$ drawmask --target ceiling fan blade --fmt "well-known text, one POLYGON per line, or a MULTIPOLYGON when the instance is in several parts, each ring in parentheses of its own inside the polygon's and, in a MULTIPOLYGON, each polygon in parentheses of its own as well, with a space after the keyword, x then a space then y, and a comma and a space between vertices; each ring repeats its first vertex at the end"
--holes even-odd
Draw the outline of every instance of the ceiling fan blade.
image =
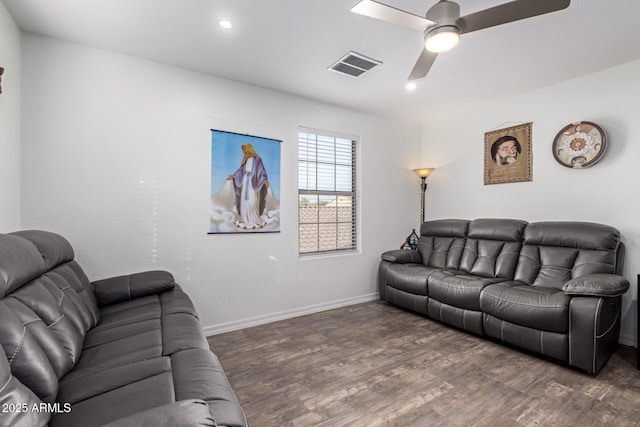
POLYGON ((410 29, 420 31, 424 31, 427 26, 435 23, 425 18, 372 0, 362 0, 351 9, 352 12, 369 17, 410 29))
POLYGON ((458 21, 462 33, 466 33, 532 17, 564 9, 569 6, 571 0, 518 0, 500 5, 461 17, 458 21))
POLYGON ((423 49, 415 65, 408 78, 408 81, 412 81, 421 79, 425 77, 429 71, 438 55, 437 53, 433 53, 424 49, 423 49))

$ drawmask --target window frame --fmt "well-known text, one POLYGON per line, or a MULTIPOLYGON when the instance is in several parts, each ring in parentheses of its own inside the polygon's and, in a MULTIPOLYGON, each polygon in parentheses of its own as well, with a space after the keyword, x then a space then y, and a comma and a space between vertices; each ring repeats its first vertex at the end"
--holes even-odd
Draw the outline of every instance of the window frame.
MULTIPOLYGON (((299 127, 297 134, 297 178, 298 200, 298 255, 300 259, 321 256, 344 255, 360 253, 360 213, 361 209, 359 183, 360 144, 359 137, 352 135, 303 127, 299 127), (350 191, 338 190, 335 182, 338 174, 335 168, 333 174, 335 187, 331 190, 318 189, 318 164, 328 164, 325 162, 319 162, 317 157, 318 149, 317 145, 319 138, 333 138, 335 152, 336 139, 351 141, 351 166, 350 164, 351 187, 350 191), (317 197, 318 201, 323 197, 333 197, 337 200, 339 196, 346 196, 351 198, 351 218, 349 222, 339 220, 338 201, 336 208, 336 222, 325 222, 325 224, 336 224, 335 238, 336 246, 328 249, 321 249, 322 233, 319 226, 323 224, 320 218, 321 213, 319 208, 317 222, 301 222, 301 206, 300 201, 303 196, 317 197), (302 228, 303 224, 318 224, 317 250, 301 250, 302 228), (315 160, 301 159, 301 134, 315 135, 316 151, 315 160), (315 165, 315 189, 301 188, 301 163, 315 165), (339 248, 339 224, 350 224, 351 234, 352 234, 350 247, 339 248)), ((345 166, 334 160, 330 165, 335 166, 345 166)), ((322 207, 318 202, 317 207, 322 207)))

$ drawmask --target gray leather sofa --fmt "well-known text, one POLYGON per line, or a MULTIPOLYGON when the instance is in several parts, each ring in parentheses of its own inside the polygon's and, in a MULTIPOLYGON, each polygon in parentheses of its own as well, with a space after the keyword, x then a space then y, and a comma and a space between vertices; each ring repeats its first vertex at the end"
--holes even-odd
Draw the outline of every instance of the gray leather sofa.
POLYGON ((21 231, 9 234, 0 234, 0 344, 6 357, 0 357, 0 426, 7 426, 152 426, 246 426, 246 419, 217 358, 210 350, 191 301, 166 271, 153 271, 116 277, 91 283, 75 260, 72 247, 63 236, 43 231, 21 231))
POLYGON ((601 224, 578 222, 544 222, 532 223, 509 219, 479 219, 471 221, 450 219, 422 223, 417 250, 394 250, 383 253, 379 269, 379 293, 382 300, 465 330, 507 343, 596 374, 615 350, 619 338, 621 295, 627 291, 630 283, 621 276, 624 248, 617 229, 601 224))

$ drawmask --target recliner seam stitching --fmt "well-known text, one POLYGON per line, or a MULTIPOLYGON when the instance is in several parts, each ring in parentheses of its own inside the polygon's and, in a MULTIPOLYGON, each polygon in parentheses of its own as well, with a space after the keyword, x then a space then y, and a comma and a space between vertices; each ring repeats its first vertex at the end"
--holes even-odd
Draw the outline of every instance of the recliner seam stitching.
POLYGON ((0 388, 0 393, 2 393, 9 384, 12 378, 14 378, 13 375, 10 374, 6 382, 0 388))
POLYGON ((598 319, 600 312, 600 308, 602 304, 603 299, 599 299, 598 301, 596 310, 594 314, 593 332, 593 344, 592 371, 595 372, 596 370, 596 358, 597 350, 596 352, 597 346, 597 335, 596 337, 598 319))
MULTIPOLYGON (((92 396, 89 396, 78 401, 73 403, 74 405, 85 401, 89 399, 92 399, 117 389, 120 388, 116 386, 107 390, 98 393, 92 396)), ((173 371, 171 367, 167 370, 162 370, 162 371, 145 377, 128 384, 126 385, 134 384, 138 382, 142 381, 173 371)), ((170 356, 159 356, 162 357, 168 357, 170 360, 170 356)), ((87 378, 85 377, 76 377, 79 378, 87 378)), ((99 370, 96 374, 100 374, 99 370)), ((86 376, 93 375, 90 374, 86 376)))
MULTIPOLYGON (((157 330, 154 326, 154 329, 152 329, 145 331, 137 332, 133 334, 124 336, 120 336, 116 338, 109 340, 101 342, 88 346, 83 346, 83 351, 89 349, 95 348, 99 346, 108 344, 124 339, 130 338, 138 335, 147 334, 147 333, 156 331, 157 330)), ((160 319, 159 317, 158 320, 160 319)), ((154 320, 156 319, 151 319, 154 320)))
POLYGON ((65 317, 64 313, 62 313, 59 318, 55 320, 55 321, 48 325, 47 324, 47 328, 50 328, 56 325, 65 317))
POLYGON ((19 344, 16 348, 12 356, 9 360, 9 366, 12 366, 13 361, 14 361, 16 356, 21 349, 23 345, 26 335, 26 330, 27 332, 26 326, 23 325, 23 331, 21 339, 19 344))
POLYGON ((542 265, 540 261, 535 259, 532 257, 526 254, 520 253, 519 256, 526 258, 527 258, 541 266, 542 265))
POLYGON ((595 335, 597 340, 598 339, 601 338, 609 333, 611 330, 618 322, 617 315, 614 321, 607 330, 600 335, 595 335))
POLYGON ((567 306, 561 305, 550 305, 530 304, 513 301, 508 300, 504 300, 498 297, 494 296, 490 294, 483 293, 482 295, 489 297, 490 297, 497 300, 509 302, 514 304, 521 305, 536 307, 547 308, 567 308, 567 306))

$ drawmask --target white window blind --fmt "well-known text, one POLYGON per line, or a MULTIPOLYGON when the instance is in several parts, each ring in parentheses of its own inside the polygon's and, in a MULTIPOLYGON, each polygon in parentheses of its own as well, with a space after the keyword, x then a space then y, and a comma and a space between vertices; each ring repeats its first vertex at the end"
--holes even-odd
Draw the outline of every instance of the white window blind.
POLYGON ((357 250, 357 213, 356 180, 356 155, 357 141, 322 131, 300 129, 298 135, 298 182, 299 204, 299 252, 301 256, 312 254, 351 251, 357 250))

